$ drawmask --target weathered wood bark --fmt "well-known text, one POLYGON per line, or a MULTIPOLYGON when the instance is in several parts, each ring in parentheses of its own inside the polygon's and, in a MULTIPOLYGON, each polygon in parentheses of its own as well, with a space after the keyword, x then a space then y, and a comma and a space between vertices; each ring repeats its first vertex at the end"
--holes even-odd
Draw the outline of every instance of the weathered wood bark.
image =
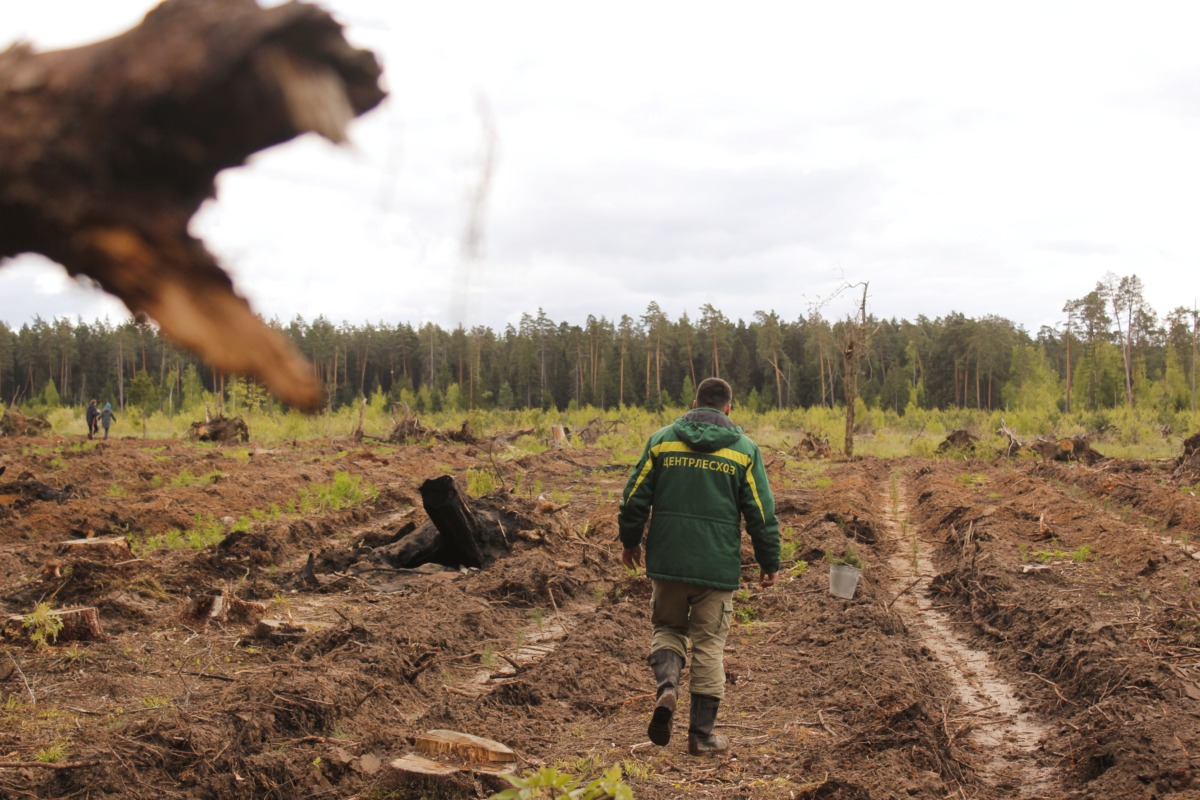
POLYGON ((429 563, 445 563, 455 558, 444 545, 443 537, 435 524, 428 522, 411 533, 394 543, 377 548, 376 552, 389 564, 398 568, 410 568, 429 563))
POLYGON ((71 275, 86 275, 123 301, 132 312, 153 318, 167 337, 197 353, 218 370, 252 375, 288 404, 310 410, 320 407, 324 396, 311 368, 290 343, 257 318, 201 242, 188 235, 188 223, 202 202, 214 194, 214 179, 221 170, 243 164, 249 155, 310 131, 341 142, 350 119, 376 106, 385 96, 378 84, 381 69, 371 53, 349 47, 338 23, 318 7, 292 2, 265 10, 251 0, 169 0, 148 14, 140 26, 112 39, 69 50, 38 53, 21 44, 0 54, 0 260, 25 252, 38 252, 62 264, 71 275))
POLYGON ((448 475, 425 481, 419 489, 425 511, 444 538, 444 543, 455 563, 470 567, 484 567, 484 557, 481 549, 482 529, 470 506, 462 496, 452 476, 448 475))

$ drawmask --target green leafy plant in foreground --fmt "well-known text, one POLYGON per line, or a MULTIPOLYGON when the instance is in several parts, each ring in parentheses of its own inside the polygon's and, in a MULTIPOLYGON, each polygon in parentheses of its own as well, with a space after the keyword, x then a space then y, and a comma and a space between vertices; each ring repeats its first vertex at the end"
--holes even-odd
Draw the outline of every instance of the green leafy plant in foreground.
POLYGON ((621 765, 616 764, 600 778, 581 786, 582 781, 569 773, 561 772, 553 767, 546 767, 520 777, 502 776, 514 787, 492 795, 488 800, 633 800, 632 790, 623 780, 621 765))
POLYGON ((30 631, 30 640, 39 648, 49 647, 51 643, 55 641, 64 624, 60 617, 53 614, 49 605, 45 603, 39 603, 33 612, 23 617, 22 627, 30 631))

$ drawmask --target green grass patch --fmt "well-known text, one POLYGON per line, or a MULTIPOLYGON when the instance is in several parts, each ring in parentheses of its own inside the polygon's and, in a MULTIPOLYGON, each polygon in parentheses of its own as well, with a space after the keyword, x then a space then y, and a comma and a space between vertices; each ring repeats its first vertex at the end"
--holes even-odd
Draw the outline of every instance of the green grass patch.
POLYGON ((378 495, 378 489, 372 484, 363 482, 361 478, 351 476, 347 471, 338 471, 330 483, 315 485, 300 491, 296 507, 300 513, 338 510, 356 505, 375 499, 378 495))

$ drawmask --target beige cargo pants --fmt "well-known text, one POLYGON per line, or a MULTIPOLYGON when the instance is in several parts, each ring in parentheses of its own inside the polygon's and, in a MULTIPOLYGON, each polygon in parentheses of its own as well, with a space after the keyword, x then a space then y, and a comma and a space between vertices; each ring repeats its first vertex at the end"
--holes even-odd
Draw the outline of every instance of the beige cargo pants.
POLYGON ((690 639, 692 652, 689 689, 690 693, 720 698, 724 697, 725 675, 723 665, 723 652, 732 616, 732 591, 672 581, 653 580, 652 609, 653 634, 651 652, 666 649, 676 652, 687 662, 687 647, 690 639))

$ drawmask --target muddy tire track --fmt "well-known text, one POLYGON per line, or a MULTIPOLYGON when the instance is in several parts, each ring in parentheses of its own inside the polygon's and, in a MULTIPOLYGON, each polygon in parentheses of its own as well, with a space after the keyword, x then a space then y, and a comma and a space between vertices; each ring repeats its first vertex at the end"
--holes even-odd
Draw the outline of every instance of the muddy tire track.
POLYGON ((976 755, 977 787, 985 796, 1005 796, 1033 798, 1062 796, 1054 770, 1046 765, 1042 745, 1050 731, 1037 717, 1022 710, 1018 694, 1005 678, 989 653, 972 647, 955 629, 957 623, 931 600, 930 585, 937 573, 931 541, 936 532, 913 528, 908 518, 910 487, 894 472, 879 491, 883 537, 891 543, 888 564, 892 572, 893 609, 901 615, 910 633, 918 638, 936 660, 954 688, 953 701, 960 707, 953 718, 946 719, 946 728, 952 744, 958 740, 976 755))

